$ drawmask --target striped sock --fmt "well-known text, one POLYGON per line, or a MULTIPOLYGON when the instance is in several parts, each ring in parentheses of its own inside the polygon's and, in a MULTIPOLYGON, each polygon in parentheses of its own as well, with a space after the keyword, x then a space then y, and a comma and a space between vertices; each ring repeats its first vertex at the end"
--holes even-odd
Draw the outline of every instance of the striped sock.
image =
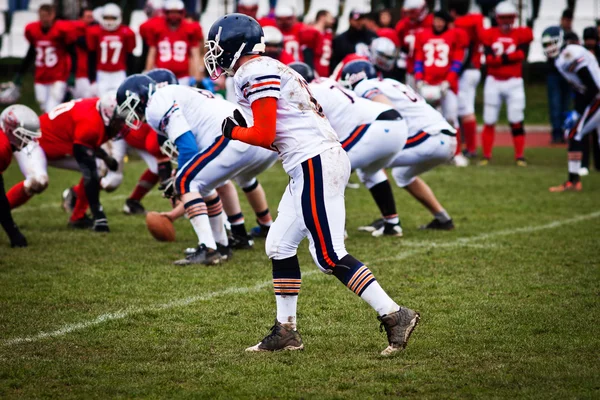
POLYGON ((204 244, 207 248, 216 249, 216 244, 212 234, 211 226, 208 217, 206 204, 202 198, 196 198, 185 203, 184 206, 186 214, 196 233, 198 238, 199 244, 204 244))
POLYGON ((293 256, 288 258, 280 260, 272 259, 273 275, 273 282, 277 308, 277 319, 281 324, 285 324, 295 330, 296 325, 297 302, 301 284, 301 274, 297 256, 293 256))
POLYGON ((273 221, 270 212, 268 208, 264 210, 256 213, 257 221, 260 225, 265 226, 271 226, 273 221))
POLYGON ((228 246, 228 240, 226 231, 223 219, 223 206, 220 197, 216 196, 215 198, 206 202, 207 211, 210 223, 213 236, 216 242, 224 246, 228 246))

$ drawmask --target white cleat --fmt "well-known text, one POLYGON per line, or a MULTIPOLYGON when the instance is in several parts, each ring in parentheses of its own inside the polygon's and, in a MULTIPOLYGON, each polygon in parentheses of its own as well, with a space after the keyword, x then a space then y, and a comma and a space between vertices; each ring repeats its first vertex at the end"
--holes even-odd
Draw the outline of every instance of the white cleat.
POLYGON ((589 169, 585 167, 581 167, 578 172, 579 176, 588 176, 589 174, 589 169))
POLYGON ((458 153, 460 154, 455 155, 453 159, 452 160, 452 164, 456 166, 457 167, 467 167, 469 164, 469 159, 464 156, 465 155, 458 153))

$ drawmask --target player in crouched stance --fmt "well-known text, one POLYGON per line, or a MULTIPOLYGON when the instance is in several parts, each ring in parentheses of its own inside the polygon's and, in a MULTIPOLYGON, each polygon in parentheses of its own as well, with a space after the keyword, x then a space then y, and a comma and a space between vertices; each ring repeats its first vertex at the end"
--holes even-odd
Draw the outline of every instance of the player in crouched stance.
POLYGON ((419 319, 419 314, 413 310, 397 305, 385 292, 365 265, 347 253, 344 242, 345 207, 344 192, 350 173, 350 162, 336 135, 304 80, 295 71, 275 60, 260 55, 265 49, 262 28, 253 18, 240 14, 229 14, 216 21, 209 31, 205 62, 208 71, 214 80, 224 72, 233 76, 238 103, 247 114, 253 116, 254 125, 247 128, 239 110, 222 122, 223 137, 277 150, 290 180, 279 206, 278 215, 269 232, 266 243, 266 253, 272 261, 274 288, 277 306, 277 317, 270 333, 255 346, 249 347, 246 351, 302 350, 304 346, 296 327, 297 300, 301 284, 301 275, 297 253, 298 244, 307 236, 310 243, 309 249, 317 266, 325 273, 332 274, 375 309, 387 333, 389 345, 381 354, 388 355, 404 348, 419 319))

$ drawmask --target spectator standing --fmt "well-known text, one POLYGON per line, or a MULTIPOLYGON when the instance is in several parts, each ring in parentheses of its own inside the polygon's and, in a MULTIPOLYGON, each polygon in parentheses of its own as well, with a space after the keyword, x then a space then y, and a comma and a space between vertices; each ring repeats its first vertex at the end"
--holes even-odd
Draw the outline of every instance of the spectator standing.
POLYGON ((312 26, 308 26, 299 33, 301 50, 305 63, 315 70, 319 76, 324 77, 328 76, 330 67, 332 52, 332 43, 333 35, 332 30, 335 20, 332 14, 326 10, 319 10, 316 15, 316 21, 312 26))
POLYGON ((337 36, 333 40, 333 50, 330 71, 332 71, 347 55, 354 54, 365 57, 369 57, 369 47, 371 43, 377 36, 375 32, 366 28, 367 20, 371 10, 364 8, 356 8, 351 11, 349 16, 350 24, 349 29, 337 36))
POLYGON ((568 33, 572 32, 573 10, 569 8, 568 8, 563 11, 560 21, 560 27, 566 35, 567 32, 568 33))

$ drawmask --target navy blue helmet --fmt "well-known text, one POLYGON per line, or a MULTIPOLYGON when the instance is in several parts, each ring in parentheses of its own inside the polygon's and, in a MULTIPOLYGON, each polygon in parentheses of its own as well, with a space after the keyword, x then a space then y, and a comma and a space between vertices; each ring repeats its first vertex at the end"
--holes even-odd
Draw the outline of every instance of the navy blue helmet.
POLYGON ((556 58, 560 53, 563 47, 564 41, 564 33, 562 29, 558 26, 550 26, 543 31, 542 36, 542 43, 544 54, 549 58, 556 58))
POLYGON ((301 62, 293 62, 287 65, 294 70, 302 76, 308 83, 312 82, 315 78, 315 75, 313 70, 310 66, 305 63, 301 62))
POLYGON ((238 13, 233 13, 224 16, 217 20, 211 27, 209 31, 206 43, 207 51, 204 57, 205 65, 212 79, 216 79, 224 72, 232 76, 235 64, 242 55, 259 54, 265 52, 264 35, 263 30, 256 20, 246 15, 238 13))
POLYGON ((125 79, 119 87, 117 91, 117 114, 124 119, 127 126, 133 129, 139 129, 145 119, 145 110, 149 99, 156 89, 157 83, 149 76, 142 74, 134 74, 125 79))
POLYGON ((179 84, 178 80, 173 72, 168 69, 162 68, 155 68, 145 74, 153 79, 157 84, 159 88, 165 85, 175 85, 179 84))
POLYGON ((342 69, 340 80, 341 84, 346 87, 352 89, 360 82, 365 79, 377 78, 378 76, 377 72, 374 66, 371 62, 364 60, 354 60, 347 63, 342 69))

